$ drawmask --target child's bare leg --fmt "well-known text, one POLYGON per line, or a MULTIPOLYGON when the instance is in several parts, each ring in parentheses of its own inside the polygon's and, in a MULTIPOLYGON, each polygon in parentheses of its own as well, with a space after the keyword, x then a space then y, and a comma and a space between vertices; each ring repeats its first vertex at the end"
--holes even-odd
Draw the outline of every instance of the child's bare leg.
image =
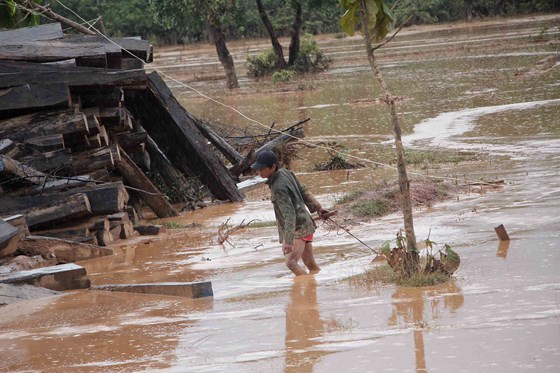
POLYGON ((309 270, 311 275, 319 272, 320 268, 317 264, 314 258, 312 248, 312 242, 306 242, 302 256, 302 259, 305 265, 309 270))
POLYGON ((301 275, 305 275, 308 273, 304 269, 299 266, 298 261, 302 256, 304 251, 305 245, 305 241, 298 239, 294 239, 293 243, 292 252, 286 256, 286 264, 289 269, 297 276, 301 275))

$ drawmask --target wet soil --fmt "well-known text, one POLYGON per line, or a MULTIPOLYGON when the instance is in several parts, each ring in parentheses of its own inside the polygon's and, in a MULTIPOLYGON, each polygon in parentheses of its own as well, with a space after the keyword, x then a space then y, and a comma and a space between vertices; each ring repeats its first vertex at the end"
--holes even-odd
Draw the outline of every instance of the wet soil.
MULTIPOLYGON (((319 227, 314 240, 315 256, 322 270, 319 274, 295 279, 284 266, 266 187, 250 192, 243 203, 215 205, 168 220, 152 221, 190 228, 169 229, 166 235, 115 247, 115 256, 82 262, 94 284, 211 280, 215 297, 195 300, 152 295, 81 291, 3 307, 0 314, 0 370, 12 372, 341 372, 557 372, 560 365, 560 213, 560 82, 558 66, 528 77, 515 76, 518 69, 534 67, 541 59, 557 54, 559 16, 551 15, 485 23, 418 28, 399 36, 379 54, 382 72, 394 93, 403 97, 399 105, 405 147, 430 151, 471 152, 484 155, 480 160, 411 165, 409 175, 473 184, 482 180, 505 180, 503 187, 495 190, 467 190, 451 199, 414 208, 416 236, 451 245, 461 255, 461 266, 449 283, 422 289, 384 285, 365 287, 352 285, 346 280, 369 270, 373 254, 344 232, 319 227), (258 218, 263 224, 236 232, 223 246, 217 243, 217 228, 228 219, 230 224, 258 218), (493 228, 504 223, 512 241, 499 243, 493 228), (545 42, 536 41, 545 27, 548 31, 545 42)), ((378 94, 359 38, 338 39, 323 37, 320 43, 336 58, 332 70, 278 87, 266 81, 253 82, 240 73, 241 90, 227 93, 222 79, 207 80, 203 77, 222 74, 211 46, 163 50, 156 58, 156 66, 177 77, 199 76, 186 83, 268 127, 276 120, 278 127, 312 116, 304 140, 313 143, 332 139, 344 145, 367 168, 314 173, 313 165, 327 159, 325 149, 307 146, 293 166, 301 181, 308 185, 324 206, 329 206, 345 194, 397 179, 393 164, 378 149, 390 146, 393 130, 383 105, 375 104, 378 94)), ((177 83, 173 88, 188 109, 200 117, 243 128, 259 125, 177 83)), ((382 217, 356 222, 351 232, 373 248, 390 238, 402 227, 402 215, 394 213, 382 217)), ((266 40, 240 43, 233 53, 237 61, 269 45, 266 40)))

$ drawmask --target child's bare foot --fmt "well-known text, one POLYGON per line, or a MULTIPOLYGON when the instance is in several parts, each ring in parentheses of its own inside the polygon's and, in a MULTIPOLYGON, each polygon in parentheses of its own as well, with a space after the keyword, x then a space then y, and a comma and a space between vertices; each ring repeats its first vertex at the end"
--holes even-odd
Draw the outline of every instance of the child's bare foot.
POLYGON ((312 274, 313 275, 318 273, 322 270, 318 267, 314 268, 310 268, 309 270, 309 274, 312 274))

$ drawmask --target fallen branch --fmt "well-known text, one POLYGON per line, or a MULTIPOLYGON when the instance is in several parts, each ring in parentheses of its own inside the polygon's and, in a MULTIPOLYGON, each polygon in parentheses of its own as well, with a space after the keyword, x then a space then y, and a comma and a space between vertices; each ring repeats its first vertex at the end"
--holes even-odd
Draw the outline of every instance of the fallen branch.
POLYGON ((218 241, 221 246, 225 242, 229 243, 233 248, 233 246, 228 240, 229 236, 235 232, 248 227, 252 223, 257 219, 254 219, 246 223, 245 222, 245 218, 239 225, 233 226, 229 226, 228 223, 230 219, 229 217, 218 229, 218 241))

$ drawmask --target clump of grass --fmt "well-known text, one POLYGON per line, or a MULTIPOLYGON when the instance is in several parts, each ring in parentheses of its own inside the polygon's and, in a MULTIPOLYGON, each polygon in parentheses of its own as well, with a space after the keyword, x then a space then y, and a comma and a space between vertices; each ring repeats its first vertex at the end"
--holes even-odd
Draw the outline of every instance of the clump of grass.
POLYGON ((353 191, 343 195, 341 198, 336 200, 336 204, 345 204, 354 201, 365 193, 365 191, 353 191))
POLYGON ((353 276, 347 279, 351 286, 359 287, 369 287, 373 285, 380 284, 393 284, 397 283, 399 276, 390 266, 386 265, 382 266, 379 266, 369 270, 361 274, 353 276))
POLYGON ((420 287, 431 286, 447 282, 450 278, 448 275, 440 271, 438 271, 431 273, 419 273, 413 274, 410 278, 406 278, 400 275, 387 265, 382 265, 369 270, 361 274, 350 277, 348 281, 352 286, 359 287, 370 287, 374 285, 385 284, 393 284, 401 286, 416 287, 420 287))
POLYGON ((187 227, 183 224, 178 222, 166 222, 162 225, 166 228, 169 229, 181 229, 187 227))
POLYGON ((429 273, 418 273, 414 274, 409 278, 404 278, 398 275, 397 285, 413 287, 418 287, 431 286, 447 282, 449 280, 450 276, 440 271, 429 273))
POLYGON ((431 151, 412 149, 405 149, 405 160, 407 164, 415 165, 422 164, 439 164, 450 163, 457 164, 461 162, 471 160, 477 156, 472 153, 460 152, 438 151, 431 151))
POLYGON ((382 199, 375 199, 373 200, 363 201, 359 201, 355 203, 351 206, 351 210, 356 216, 361 217, 377 217, 382 216, 389 211, 389 201, 382 199))

